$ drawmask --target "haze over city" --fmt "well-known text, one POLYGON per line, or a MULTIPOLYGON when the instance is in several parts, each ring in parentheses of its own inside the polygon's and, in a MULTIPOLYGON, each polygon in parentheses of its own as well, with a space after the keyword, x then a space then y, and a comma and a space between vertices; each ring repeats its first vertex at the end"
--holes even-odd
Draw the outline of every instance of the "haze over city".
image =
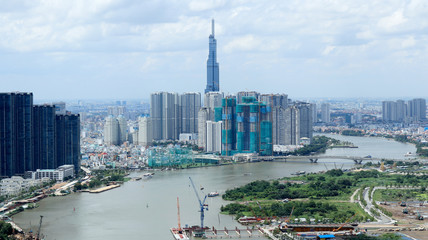
POLYGON ((233 93, 242 90, 255 90, 261 92, 285 92, 295 98, 324 97, 425 97, 428 84, 426 80, 428 60, 427 30, 428 22, 426 17, 428 3, 424 1, 355 1, 349 2, 307 1, 165 1, 164 2, 117 1, 75 1, 71 2, 43 1, 2 1, 0 33, 3 37, 0 41, 1 62, 0 81, 3 92, 14 91, 33 92, 37 99, 99 99, 148 98, 153 91, 202 92, 206 84, 207 39, 210 32, 210 22, 213 17, 216 21, 216 33, 220 73, 221 91, 233 93))

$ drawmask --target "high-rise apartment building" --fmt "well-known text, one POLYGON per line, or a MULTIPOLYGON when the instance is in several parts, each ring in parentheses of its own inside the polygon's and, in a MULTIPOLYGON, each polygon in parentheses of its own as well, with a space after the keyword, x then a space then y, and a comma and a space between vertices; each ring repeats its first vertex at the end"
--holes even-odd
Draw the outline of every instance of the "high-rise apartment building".
POLYGON ((302 138, 307 138, 311 140, 313 136, 313 131, 312 127, 313 125, 312 110, 310 104, 306 103, 296 103, 296 104, 286 109, 285 114, 286 131, 285 132, 285 145, 300 145, 302 138))
POLYGON ((220 88, 219 87, 219 65, 217 61, 217 43, 215 38, 214 27, 214 20, 212 20, 212 32, 210 36, 209 37, 209 54, 207 62, 207 85, 205 91, 205 93, 210 92, 218 92, 220 88))
POLYGON ((207 127, 206 123, 208 119, 209 113, 209 111, 207 107, 202 107, 198 112, 198 147, 203 148, 205 151, 207 148, 206 136, 207 132, 207 127))
POLYGON ((34 160, 34 164, 33 169, 54 169, 57 167, 56 158, 56 114, 55 116, 56 109, 54 105, 35 105, 33 108, 33 140, 34 144, 33 146, 34 154, 33 156, 34 160))
POLYGON ((382 101, 382 117, 383 121, 390 122, 418 122, 426 119, 426 100, 419 98, 410 100, 406 103, 404 100, 390 101, 382 101))
POLYGON ((208 120, 214 121, 215 119, 215 108, 221 107, 221 103, 223 98, 223 93, 217 92, 207 92, 206 94, 205 92, 204 103, 204 107, 206 107, 208 111, 208 120))
POLYGON ((110 115, 110 116, 106 117, 105 121, 104 130, 104 143, 107 145, 120 145, 127 141, 128 132, 127 121, 122 115, 116 117, 110 115))
POLYGON ((259 95, 261 94, 255 91, 241 91, 236 94, 237 104, 241 104, 243 102, 243 98, 246 97, 253 97, 257 99, 259 99, 259 95))
POLYGON ((177 139, 181 131, 179 97, 178 93, 158 92, 156 93, 152 93, 151 95, 150 116, 152 120, 153 132, 153 140, 173 140, 177 139))
POLYGON ((62 115, 56 115, 56 112, 62 112, 54 105, 39 105, 33 106, 33 93, 0 93, 0 169, 1 177, 8 177, 16 175, 24 175, 25 171, 34 171, 38 169, 54 169, 61 165, 68 164, 74 164, 76 173, 80 167, 80 119, 79 115, 67 114, 72 119, 67 123, 63 123, 57 119, 62 115))
POLYGON ((80 170, 80 162, 81 158, 80 151, 80 118, 79 114, 74 114, 69 113, 65 114, 57 114, 56 117, 56 164, 55 168, 59 166, 66 165, 74 165, 74 170, 76 174, 80 170))
POLYGON ((222 126, 223 121, 216 122, 210 121, 206 121, 206 151, 209 152, 221 152, 222 126))
POLYGON ((330 121, 330 104, 328 103, 322 103, 321 106, 321 119, 323 123, 329 123, 330 121))
POLYGON ((0 171, 1 177, 9 177, 16 174, 23 175, 25 171, 32 170, 33 160, 33 154, 32 123, 33 93, 18 93, 0 93, 0 171))
POLYGON ((138 135, 138 144, 143 146, 147 146, 148 145, 152 142, 153 138, 153 131, 151 118, 145 117, 139 117, 138 122, 139 126, 138 135))
POLYGON ((410 117, 411 121, 416 122, 427 119, 426 118, 426 100, 421 98, 415 98, 417 99, 413 99, 408 102, 408 108, 407 106, 408 112, 408 116, 410 117))
POLYGON ((180 104, 181 114, 180 112, 181 120, 181 129, 180 133, 198 133, 198 114, 199 110, 201 107, 201 94, 199 93, 185 93, 180 96, 181 100, 179 106, 180 104))

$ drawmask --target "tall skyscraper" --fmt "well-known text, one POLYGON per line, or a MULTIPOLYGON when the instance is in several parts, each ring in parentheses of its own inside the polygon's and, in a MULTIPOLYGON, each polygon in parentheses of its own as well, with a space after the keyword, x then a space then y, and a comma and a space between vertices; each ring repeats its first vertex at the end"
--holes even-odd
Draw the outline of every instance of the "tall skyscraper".
POLYGON ((104 140, 105 144, 110 145, 119 145, 119 125, 118 121, 115 117, 111 116, 109 116, 105 119, 104 132, 104 140))
POLYGON ((408 102, 408 115, 412 121, 417 122, 421 120, 425 120, 426 118, 426 100, 421 98, 416 98, 418 99, 413 99, 408 102))
POLYGON ((285 114, 286 129, 285 134, 285 145, 299 145, 302 139, 305 138, 312 139, 313 135, 313 131, 312 127, 313 125, 313 121, 311 105, 308 103, 304 103, 300 102, 286 109, 285 114))
POLYGON ((210 92, 215 92, 219 91, 219 65, 217 61, 217 51, 215 35, 214 30, 214 20, 212 20, 212 32, 210 36, 209 37, 209 53, 207 63, 207 85, 205 91, 205 93, 210 92))
POLYGON ((18 93, 0 93, 0 173, 1 177, 9 177, 16 174, 23 175, 25 171, 32 170, 33 156, 32 126, 33 116, 33 93, 18 93))

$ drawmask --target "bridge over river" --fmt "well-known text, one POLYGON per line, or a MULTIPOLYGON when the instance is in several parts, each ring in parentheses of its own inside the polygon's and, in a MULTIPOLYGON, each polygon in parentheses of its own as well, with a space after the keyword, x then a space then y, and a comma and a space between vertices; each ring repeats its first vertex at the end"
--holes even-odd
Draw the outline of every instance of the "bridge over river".
MULTIPOLYGON (((261 156, 257 157, 257 160, 264 161, 280 161, 295 160, 306 159, 314 163, 318 162, 319 159, 336 159, 349 160, 353 160, 356 164, 360 164, 364 161, 402 161, 406 162, 415 161, 415 159, 396 159, 380 158, 374 157, 344 156, 340 156, 318 155, 311 155, 309 156, 261 156)), ((417 160, 420 161, 421 159, 417 160)))

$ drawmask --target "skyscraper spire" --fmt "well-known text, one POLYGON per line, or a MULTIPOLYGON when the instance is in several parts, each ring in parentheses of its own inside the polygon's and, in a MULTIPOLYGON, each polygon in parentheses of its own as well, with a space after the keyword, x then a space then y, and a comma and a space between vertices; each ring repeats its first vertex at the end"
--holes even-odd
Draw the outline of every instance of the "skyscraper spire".
POLYGON ((214 19, 212 19, 212 34, 213 38, 215 35, 215 31, 213 30, 215 30, 214 26, 215 22, 214 24, 214 19))
POLYGON ((214 19, 212 19, 212 32, 210 36, 209 37, 209 53, 207 63, 207 83, 205 91, 205 93, 210 92, 218 92, 219 90, 219 65, 217 61, 217 52, 215 35, 214 28, 214 19))

